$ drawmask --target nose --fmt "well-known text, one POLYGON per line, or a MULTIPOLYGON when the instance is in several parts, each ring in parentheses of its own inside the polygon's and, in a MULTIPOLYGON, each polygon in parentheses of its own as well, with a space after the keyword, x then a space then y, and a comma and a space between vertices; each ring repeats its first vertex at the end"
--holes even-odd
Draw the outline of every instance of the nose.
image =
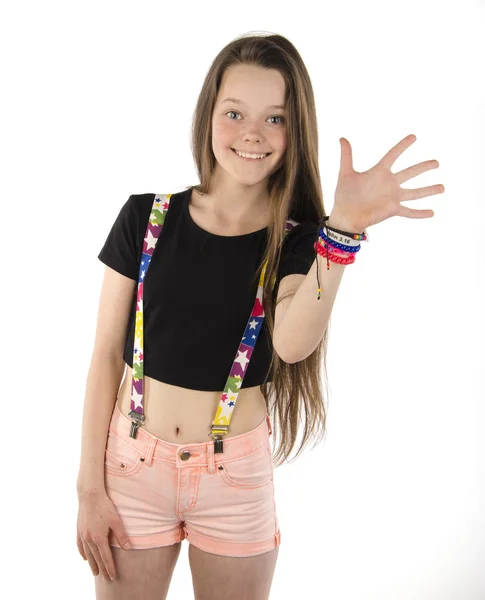
POLYGON ((262 139, 262 135, 260 130, 257 124, 252 124, 254 125, 249 124, 243 136, 244 141, 253 143, 257 141, 260 142, 262 139))

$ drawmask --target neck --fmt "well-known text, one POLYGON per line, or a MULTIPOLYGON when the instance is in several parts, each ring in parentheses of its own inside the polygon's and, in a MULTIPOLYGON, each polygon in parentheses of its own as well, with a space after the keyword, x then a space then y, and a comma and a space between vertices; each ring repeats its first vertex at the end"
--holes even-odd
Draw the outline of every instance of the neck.
POLYGON ((216 172, 209 191, 202 199, 207 209, 216 217, 236 222, 253 221, 255 216, 260 217, 269 216, 269 197, 267 189, 267 180, 252 185, 242 184, 232 179, 226 178, 218 177, 216 172))

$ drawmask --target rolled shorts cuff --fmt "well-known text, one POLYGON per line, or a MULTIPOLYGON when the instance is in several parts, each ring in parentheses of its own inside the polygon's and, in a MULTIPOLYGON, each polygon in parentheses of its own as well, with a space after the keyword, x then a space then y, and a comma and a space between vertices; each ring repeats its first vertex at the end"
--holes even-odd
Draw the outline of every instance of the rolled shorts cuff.
MULTIPOLYGON (((186 536, 182 525, 170 531, 156 534, 142 535, 128 535, 128 539, 131 545, 132 549, 148 549, 157 547, 168 546, 183 541, 186 536)), ((108 541, 110 546, 120 548, 120 546, 116 539, 112 530, 109 533, 108 541)))
MULTIPOLYGON (((183 526, 175 528, 171 531, 158 534, 127 536, 131 544, 131 549, 146 549, 171 545, 180 542, 186 539, 197 548, 203 551, 220 555, 236 557, 248 557, 264 553, 272 550, 281 544, 281 533, 279 531, 269 539, 255 542, 245 542, 241 543, 222 541, 191 531, 187 531, 183 526)), ((109 538, 109 545, 120 548, 112 531, 110 531, 109 538)))
POLYGON ((248 557, 264 553, 272 550, 281 544, 281 535, 279 531, 269 539, 259 541, 243 542, 235 542, 223 541, 216 539, 188 530, 186 533, 187 540, 196 547, 203 551, 219 555, 235 557, 248 557))

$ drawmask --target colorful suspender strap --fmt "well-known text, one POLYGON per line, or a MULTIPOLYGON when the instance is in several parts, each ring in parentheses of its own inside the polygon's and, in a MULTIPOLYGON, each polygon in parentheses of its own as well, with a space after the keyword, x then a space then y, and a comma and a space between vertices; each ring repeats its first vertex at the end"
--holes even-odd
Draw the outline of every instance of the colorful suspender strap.
MULTIPOLYGON (((172 194, 159 194, 155 196, 144 239, 138 280, 133 359, 132 395, 129 415, 132 419, 129 437, 136 438, 138 427, 146 421, 143 409, 143 294, 144 281, 157 242, 163 226, 170 203, 172 194)), ((262 268, 255 301, 221 397, 209 435, 214 439, 214 453, 223 453, 223 437, 229 430, 229 426, 240 389, 242 385, 257 340, 264 320, 263 295, 264 278, 266 269, 266 263, 262 268)), ((289 218, 286 223, 285 234, 299 223, 289 218)))

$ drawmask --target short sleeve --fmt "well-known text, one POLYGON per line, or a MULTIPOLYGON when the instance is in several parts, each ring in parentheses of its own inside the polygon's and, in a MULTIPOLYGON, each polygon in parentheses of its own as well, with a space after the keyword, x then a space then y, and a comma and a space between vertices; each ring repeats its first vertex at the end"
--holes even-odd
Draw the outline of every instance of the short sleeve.
POLYGON ((132 194, 122 207, 116 219, 113 224, 104 244, 98 255, 98 259, 108 266, 125 276, 138 281, 139 269, 139 254, 137 230, 137 220, 135 216, 133 204, 134 197, 132 194))
POLYGON ((318 223, 308 222, 301 222, 286 234, 283 244, 279 270, 278 271, 278 282, 284 277, 291 274, 307 274, 311 267, 317 255, 314 245, 318 238, 318 223))

